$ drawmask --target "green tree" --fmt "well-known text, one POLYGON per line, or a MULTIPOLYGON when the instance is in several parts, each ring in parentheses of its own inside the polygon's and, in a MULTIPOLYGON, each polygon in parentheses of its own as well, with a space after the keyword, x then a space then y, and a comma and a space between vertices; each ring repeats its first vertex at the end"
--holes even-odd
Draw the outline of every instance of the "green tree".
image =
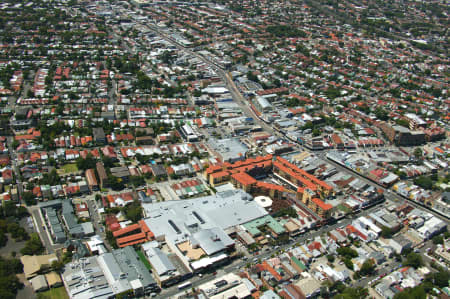
POLYGON ((441 235, 437 235, 433 237, 432 240, 433 244, 443 244, 444 242, 444 237, 441 235))
POLYGON ((312 136, 315 137, 319 136, 321 135, 321 131, 320 129, 314 128, 312 131, 312 136))
POLYGON ((42 243, 38 234, 36 233, 32 233, 30 239, 26 242, 25 247, 21 249, 21 253, 24 255, 38 255, 43 253, 45 249, 42 243))
POLYGON ((381 120, 385 121, 389 119, 389 113, 387 111, 380 107, 377 107, 375 111, 375 114, 378 119, 381 120))
POLYGON ((143 215, 142 214, 142 209, 141 204, 138 200, 134 200, 131 204, 129 204, 124 208, 126 217, 130 220, 134 222, 136 222, 142 219, 143 215))
POLYGON ((336 292, 341 293, 346 289, 346 287, 344 283, 340 281, 336 281, 336 282, 332 284, 329 288, 330 292, 338 291, 336 292))
POLYGON ((92 169, 96 167, 96 159, 90 154, 88 154, 84 160, 82 157, 80 157, 76 160, 76 164, 78 168, 78 169, 83 170, 92 169))
POLYGON ((53 186, 59 184, 61 180, 55 168, 54 168, 49 172, 51 173, 45 173, 44 172, 43 177, 41 180, 41 184, 45 185, 49 185, 53 186))
POLYGON ((103 162, 105 167, 108 168, 114 167, 115 160, 112 158, 107 156, 103 156, 102 161, 103 162))
POLYGON ((16 296, 18 290, 23 288, 23 284, 21 283, 17 277, 17 276, 12 274, 7 276, 0 277, 0 298, 5 299, 10 299, 8 298, 14 299, 16 296))
POLYGON ((24 217, 29 216, 28 210, 23 206, 19 206, 18 208, 17 206, 16 216, 20 219, 24 217))
POLYGON ((417 158, 415 159, 419 159, 422 158, 423 154, 423 150, 419 147, 414 150, 414 156, 417 158))
POLYGON ((7 217, 14 216, 16 216, 16 212, 17 208, 14 202, 10 201, 6 201, 8 202, 4 202, 2 212, 3 210, 3 215, 7 217))
POLYGON ((293 26, 283 25, 274 25, 266 27, 266 31, 278 37, 306 37, 307 35, 305 32, 293 26))
MULTIPOLYGON (((10 285, 10 282, 8 282, 5 287, 7 287, 4 289, 0 287, 0 298, 7 299, 14 299, 16 298, 16 294, 13 291, 17 289, 9 289, 8 285, 10 285)), ((2 277, 2 279, 10 279, 8 278, 2 277)), ((3 283, 2 284, 3 286, 3 283)))
POLYGON ((1 257, 0 258, 0 277, 9 276, 7 275, 23 273, 23 265, 20 261, 19 259, 14 258, 8 259, 1 257))
POLYGON ((347 257, 343 258, 343 261, 345 265, 348 269, 353 271, 354 269, 354 265, 351 259, 347 257))
POLYGON ((410 266, 417 269, 418 268, 423 265, 423 262, 421 257, 418 253, 412 252, 411 252, 406 256, 406 260, 404 264, 406 266, 410 266))
POLYGON ((409 121, 405 119, 398 119, 397 118, 396 123, 399 125, 404 127, 409 128, 409 121))
POLYGON ((432 189, 433 185, 433 181, 431 177, 427 176, 420 176, 414 179, 414 184, 415 184, 423 188, 428 190, 432 189))
POLYGON ((108 242, 111 246, 112 247, 115 249, 119 248, 118 247, 118 246, 112 232, 108 230, 106 232, 106 238, 108 242))
POLYGON ((372 259, 369 259, 365 261, 361 267, 360 271, 359 272, 362 276, 366 276, 371 275, 375 272, 376 266, 376 265, 372 259))
POLYGON ((158 58, 164 63, 169 64, 171 64, 173 60, 173 58, 172 54, 168 51, 164 51, 158 58))
POLYGON ((367 298, 368 294, 368 290, 364 288, 360 287, 355 288, 347 287, 339 294, 334 297, 334 298, 339 299, 360 299, 367 298))
POLYGON ((391 238, 393 234, 393 232, 391 228, 384 226, 382 226, 381 229, 382 229, 381 234, 382 237, 385 238, 391 238))
POLYGON ((3 232, 0 232, 0 247, 2 247, 6 245, 8 240, 8 239, 7 235, 3 232))
POLYGON ((126 187, 125 186, 122 179, 114 176, 110 174, 108 176, 108 184, 113 190, 118 191, 122 190, 126 187))
POLYGON ((141 176, 131 176, 130 179, 131 184, 135 187, 138 187, 144 184, 145 184, 145 179, 141 176))
POLYGON ((334 87, 329 87, 325 92, 325 94, 328 98, 333 99, 334 99, 340 96, 340 90, 334 87))
POLYGON ((440 288, 447 287, 449 286, 450 274, 450 272, 440 267, 438 272, 431 273, 426 277, 426 281, 430 282, 434 285, 440 288))
POLYGON ((25 205, 29 206, 37 204, 37 200, 35 196, 34 196, 32 192, 29 192, 27 191, 22 193, 22 200, 27 204, 25 205))
POLYGON ((59 272, 63 269, 64 265, 64 263, 63 262, 58 260, 59 261, 54 260, 56 261, 53 261, 51 265, 51 269, 54 271, 59 272))
POLYGON ((248 80, 256 82, 260 82, 259 81, 258 77, 253 73, 254 72, 248 71, 246 75, 248 80))
POLYGON ((73 254, 71 250, 70 252, 69 250, 65 252, 62 257, 62 263, 65 264, 66 264, 72 261, 73 254))
POLYGON ((358 253, 353 249, 349 247, 340 247, 337 249, 337 253, 343 257, 354 258, 358 256, 358 253))
POLYGON ((19 280, 15 274, 23 273, 23 264, 17 258, 7 259, 0 256, 0 298, 15 298, 17 291, 23 287, 23 285, 19 280))
POLYGON ((19 224, 15 222, 12 222, 8 224, 8 226, 7 230, 16 241, 27 240, 29 237, 28 233, 26 232, 24 228, 19 225, 19 224))
POLYGON ((398 293, 394 295, 394 299, 425 299, 427 298, 426 293, 422 285, 419 285, 419 286, 412 288, 408 288, 403 291, 398 293))

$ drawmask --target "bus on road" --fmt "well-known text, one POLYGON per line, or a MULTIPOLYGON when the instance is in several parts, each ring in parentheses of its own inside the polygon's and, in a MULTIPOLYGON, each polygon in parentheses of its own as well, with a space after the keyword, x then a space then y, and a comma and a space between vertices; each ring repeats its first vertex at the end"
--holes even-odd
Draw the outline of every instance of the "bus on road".
POLYGON ((178 289, 181 290, 189 287, 193 284, 189 281, 183 283, 179 285, 178 284, 178 289))

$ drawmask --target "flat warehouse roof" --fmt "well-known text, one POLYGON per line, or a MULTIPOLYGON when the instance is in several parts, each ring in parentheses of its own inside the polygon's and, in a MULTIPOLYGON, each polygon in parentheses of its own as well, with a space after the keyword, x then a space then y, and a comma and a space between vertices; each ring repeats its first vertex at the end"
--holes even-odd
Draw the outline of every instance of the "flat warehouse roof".
POLYGON ((264 209, 254 202, 252 196, 241 190, 228 190, 230 191, 219 192, 215 195, 188 200, 143 204, 146 217, 145 221, 148 226, 154 233, 156 238, 163 236, 177 243, 184 241, 190 236, 201 230, 216 228, 224 230, 230 227, 242 224, 267 215, 267 213, 264 209), (175 225, 177 229, 173 229, 175 225))

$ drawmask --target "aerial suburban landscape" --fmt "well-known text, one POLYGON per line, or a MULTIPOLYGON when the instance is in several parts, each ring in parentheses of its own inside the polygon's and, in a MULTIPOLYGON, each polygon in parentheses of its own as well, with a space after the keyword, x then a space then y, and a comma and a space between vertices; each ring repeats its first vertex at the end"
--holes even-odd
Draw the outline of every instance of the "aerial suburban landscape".
POLYGON ((272 299, 339 298, 409 299, 450 298, 450 232, 447 227, 450 215, 450 188, 449 5, 447 1, 345 0, 219 0, 205 1, 97 0, 2 0, 0 10, 0 298, 39 299, 140 298, 251 298, 272 299))

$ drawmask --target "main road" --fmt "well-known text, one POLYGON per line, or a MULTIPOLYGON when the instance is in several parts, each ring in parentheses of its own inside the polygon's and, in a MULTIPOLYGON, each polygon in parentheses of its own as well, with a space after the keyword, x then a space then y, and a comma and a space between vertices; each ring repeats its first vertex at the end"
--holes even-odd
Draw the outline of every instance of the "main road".
POLYGON ((356 177, 366 183, 372 186, 383 190, 386 199, 391 200, 395 202, 401 203, 407 203, 416 208, 422 209, 426 209, 426 211, 430 213, 434 216, 448 223, 448 218, 432 210, 417 203, 412 200, 402 197, 393 192, 388 188, 386 188, 374 182, 363 176, 355 171, 349 169, 331 160, 326 158, 327 151, 325 151, 317 154, 316 155, 320 158, 338 169, 339 171, 346 172, 356 177))
POLYGON ((232 79, 229 73, 223 69, 223 67, 217 62, 210 58, 204 56, 184 46, 168 35, 155 25, 151 25, 145 24, 148 28, 159 35, 159 36, 173 44, 176 48, 195 57, 199 59, 213 69, 216 73, 225 83, 232 96, 234 101, 239 105, 242 110, 244 115, 251 117, 265 130, 270 133, 274 135, 280 134, 269 125, 260 119, 250 107, 249 103, 241 93, 232 79))

